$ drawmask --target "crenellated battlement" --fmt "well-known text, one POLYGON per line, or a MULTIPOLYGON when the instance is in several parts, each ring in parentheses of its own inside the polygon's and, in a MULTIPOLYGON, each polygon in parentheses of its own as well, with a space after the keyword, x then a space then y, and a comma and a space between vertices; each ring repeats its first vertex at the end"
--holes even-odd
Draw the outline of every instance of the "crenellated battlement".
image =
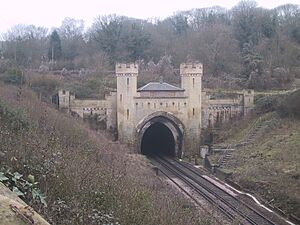
POLYGON ((203 64, 196 62, 189 62, 180 64, 181 86, 180 88, 162 81, 158 82, 151 82, 137 89, 138 72, 139 66, 137 63, 116 63, 115 68, 117 89, 112 92, 110 96, 105 96, 105 100, 95 99, 76 99, 74 94, 68 90, 59 90, 58 95, 53 96, 53 101, 58 105, 59 109, 88 120, 92 126, 98 129, 106 129, 110 131, 114 137, 122 143, 127 144, 135 150, 135 152, 146 154, 159 153, 150 151, 159 147, 151 144, 161 142, 162 138, 166 141, 167 145, 160 151, 171 156, 184 156, 194 155, 199 148, 200 144, 202 128, 212 128, 224 122, 230 122, 233 118, 247 115, 253 111, 254 107, 254 94, 253 90, 240 90, 234 93, 225 91, 220 94, 220 90, 207 90, 203 92, 202 86, 203 64))
POLYGON ((196 75, 201 76, 203 73, 203 64, 201 63, 184 63, 180 64, 180 74, 181 76, 186 75, 196 75))
POLYGON ((131 74, 134 75, 138 75, 138 64, 134 63, 117 63, 116 66, 116 75, 119 76, 117 75, 122 75, 126 74, 127 75, 131 74))
POLYGON ((69 96, 70 95, 70 91, 61 89, 61 90, 58 91, 59 96, 69 96))

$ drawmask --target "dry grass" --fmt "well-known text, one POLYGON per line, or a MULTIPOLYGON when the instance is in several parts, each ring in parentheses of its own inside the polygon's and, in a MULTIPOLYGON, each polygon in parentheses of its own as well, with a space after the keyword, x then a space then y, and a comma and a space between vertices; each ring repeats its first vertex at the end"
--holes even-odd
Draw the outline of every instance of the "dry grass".
POLYGON ((18 171, 25 175, 32 174, 37 178, 40 187, 47 198, 48 207, 45 208, 33 201, 29 202, 53 224, 111 224, 159 224, 163 225, 174 224, 213 224, 207 216, 201 215, 195 209, 184 207, 189 203, 174 192, 158 177, 154 176, 154 172, 150 168, 147 161, 143 156, 128 154, 125 147, 111 142, 104 135, 93 132, 80 120, 58 112, 50 106, 40 101, 36 94, 25 88, 19 89, 15 87, 0 84, 0 103, 8 105, 14 111, 22 114, 30 126, 24 127, 18 126, 13 128, 11 123, 5 116, 0 114, 0 137, 1 143, 0 150, 1 154, 0 167, 11 167, 14 171, 18 171))
MULTIPOLYGON (((299 207, 300 209, 300 151, 300 121, 289 118, 281 119, 275 112, 263 115, 261 121, 262 127, 259 135, 252 144, 240 148, 235 151, 227 169, 234 171, 233 179, 242 185, 247 190, 260 196, 286 212, 296 214, 299 218, 300 214, 299 207)), ((230 137, 230 141, 234 143, 242 139, 242 135, 247 133, 255 119, 247 126, 241 125, 239 131, 234 135, 230 137)))

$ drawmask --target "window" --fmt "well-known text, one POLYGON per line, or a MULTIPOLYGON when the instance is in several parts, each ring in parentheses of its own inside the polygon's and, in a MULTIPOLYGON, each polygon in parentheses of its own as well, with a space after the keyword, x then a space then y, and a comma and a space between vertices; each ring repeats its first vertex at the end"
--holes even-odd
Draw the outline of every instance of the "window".
POLYGON ((127 121, 129 118, 129 109, 127 109, 127 121))
POLYGON ((63 95, 67 94, 66 93, 65 89, 64 91, 63 89, 63 95))
POLYGON ((191 109, 193 110, 193 117, 195 114, 195 108, 191 109))
POLYGON ((193 89, 195 85, 195 78, 192 79, 193 85, 193 89))
POLYGON ((127 86, 129 86, 129 78, 127 78, 127 86))
POLYGON ((120 102, 122 102, 122 94, 120 94, 120 102))

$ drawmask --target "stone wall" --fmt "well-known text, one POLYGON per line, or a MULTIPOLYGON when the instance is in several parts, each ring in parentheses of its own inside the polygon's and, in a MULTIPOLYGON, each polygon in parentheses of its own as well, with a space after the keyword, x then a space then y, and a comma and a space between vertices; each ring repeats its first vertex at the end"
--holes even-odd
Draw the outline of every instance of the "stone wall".
POLYGON ((234 118, 245 116, 249 114, 253 111, 254 105, 254 90, 232 91, 223 91, 224 96, 218 98, 212 97, 215 91, 211 90, 209 91, 203 92, 202 97, 202 119, 201 124, 202 128, 213 127, 218 124, 226 122, 234 118), (229 97, 225 95, 231 96, 229 97))
POLYGON ((59 98, 59 109, 71 113, 72 115, 76 115, 82 118, 88 118, 92 116, 95 116, 99 122, 103 121, 106 125, 105 127, 109 130, 113 131, 117 129, 116 110, 117 106, 116 105, 116 92, 111 92, 110 95, 106 95, 104 100, 99 100, 85 99, 83 100, 75 98, 75 95, 65 90, 60 90, 58 94, 59 98))
POLYGON ((117 91, 105 97, 105 100, 81 100, 75 99, 75 95, 67 91, 59 91, 59 109, 71 112, 84 118, 95 114, 106 121, 106 126, 109 130, 118 132, 118 138, 120 142, 127 143, 133 146, 138 146, 138 127, 142 124, 147 124, 146 118, 152 118, 151 115, 156 115, 162 117, 165 115, 171 115, 166 120, 173 124, 178 123, 178 130, 182 130, 183 142, 182 152, 185 154, 191 154, 198 151, 200 146, 200 136, 201 128, 204 128, 228 121, 234 117, 243 116, 251 112, 253 108, 254 91, 246 91, 226 92, 222 97, 214 97, 220 94, 213 90, 202 91, 202 85, 203 65, 199 63, 195 64, 189 63, 180 65, 181 89, 172 91, 159 90, 153 91, 137 91, 138 64, 116 64, 117 91))

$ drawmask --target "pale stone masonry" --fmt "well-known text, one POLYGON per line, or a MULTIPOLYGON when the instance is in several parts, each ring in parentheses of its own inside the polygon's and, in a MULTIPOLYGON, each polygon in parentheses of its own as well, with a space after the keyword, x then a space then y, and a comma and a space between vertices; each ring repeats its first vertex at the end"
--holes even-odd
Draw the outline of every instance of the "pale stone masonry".
POLYGON ((172 132, 175 142, 175 155, 179 157, 197 152, 200 146, 200 139, 201 129, 226 121, 237 116, 243 116, 252 111, 254 94, 253 90, 247 91, 234 92, 233 98, 214 99, 212 90, 206 91, 202 91, 203 64, 199 63, 184 63, 180 65, 181 87, 177 87, 162 81, 149 83, 142 87, 137 88, 138 70, 138 65, 117 63, 116 68, 117 90, 104 98, 106 100, 77 100, 74 95, 67 91, 62 90, 58 92, 59 100, 59 108, 78 115, 82 117, 93 115, 97 115, 99 119, 106 122, 106 128, 112 131, 117 131, 119 141, 131 145, 136 152, 141 152, 141 142, 144 134, 151 125, 158 122, 164 124, 172 132))

